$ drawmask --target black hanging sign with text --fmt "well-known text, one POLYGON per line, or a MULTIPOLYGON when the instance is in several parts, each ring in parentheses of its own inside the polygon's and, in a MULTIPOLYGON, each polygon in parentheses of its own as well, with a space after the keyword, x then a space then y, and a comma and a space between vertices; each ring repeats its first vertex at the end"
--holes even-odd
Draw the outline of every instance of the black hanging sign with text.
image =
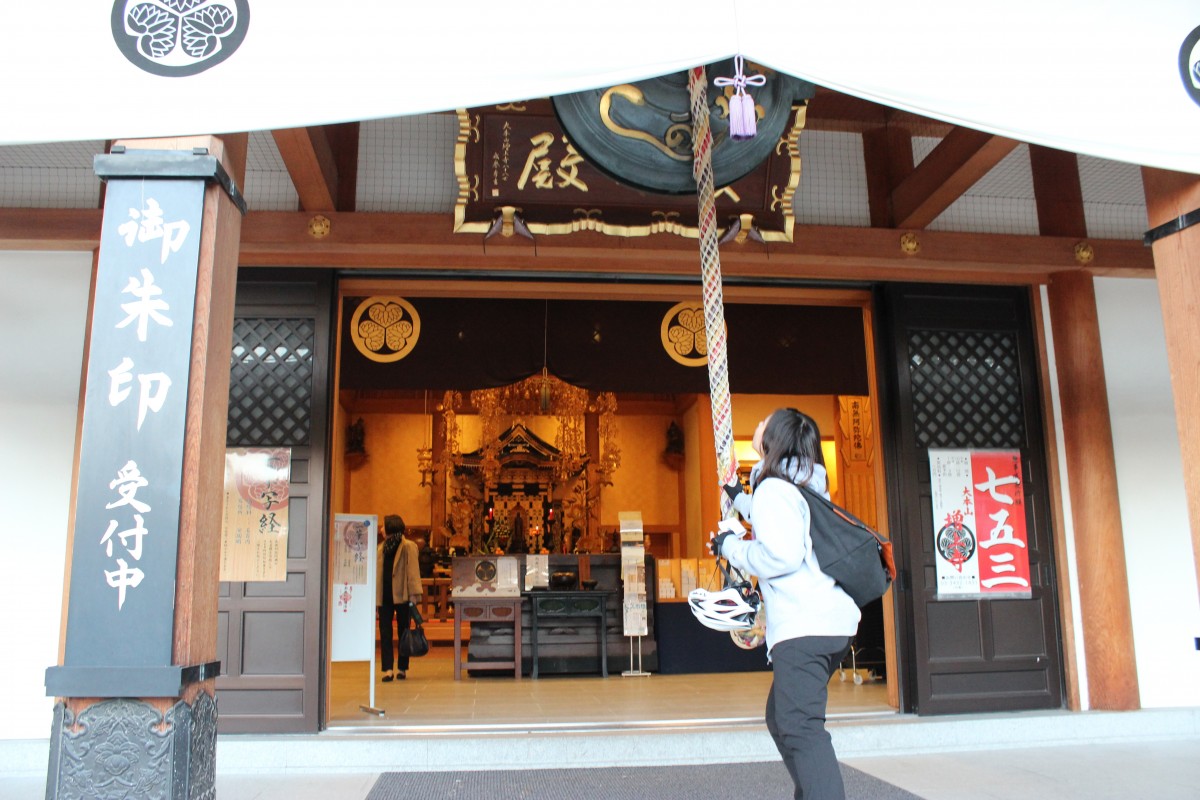
POLYGON ((174 694, 181 668, 172 664, 175 586, 188 383, 205 180, 120 179, 108 182, 96 279, 80 457, 64 665, 47 670, 47 693, 63 696, 154 696, 174 694))

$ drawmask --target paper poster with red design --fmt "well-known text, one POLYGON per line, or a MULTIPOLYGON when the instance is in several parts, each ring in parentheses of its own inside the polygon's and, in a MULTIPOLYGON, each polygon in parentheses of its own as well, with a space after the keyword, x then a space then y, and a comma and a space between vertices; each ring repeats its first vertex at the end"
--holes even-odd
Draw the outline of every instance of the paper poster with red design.
POLYGON ((291 448, 231 448, 226 451, 223 515, 219 577, 221 581, 286 581, 289 492, 291 448))
POLYGON ((371 661, 375 654, 377 557, 378 545, 378 521, 375 514, 336 514, 331 531, 330 590, 329 598, 331 634, 330 657, 332 661, 371 661))
POLYGON ((937 574, 937 595, 939 599, 974 597, 1031 597, 1027 530, 1020 453, 1014 450, 948 450, 930 449, 930 460, 933 521, 937 574))

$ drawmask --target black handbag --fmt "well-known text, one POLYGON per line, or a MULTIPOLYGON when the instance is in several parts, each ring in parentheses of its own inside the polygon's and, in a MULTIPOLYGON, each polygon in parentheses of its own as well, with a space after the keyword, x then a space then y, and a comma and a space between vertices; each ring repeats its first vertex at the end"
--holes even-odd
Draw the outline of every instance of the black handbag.
POLYGON ((399 651, 401 655, 408 657, 419 657, 427 654, 430 647, 429 642, 423 630, 423 619, 420 614, 415 603, 409 600, 409 615, 413 623, 413 627, 406 628, 400 635, 399 644, 399 651))

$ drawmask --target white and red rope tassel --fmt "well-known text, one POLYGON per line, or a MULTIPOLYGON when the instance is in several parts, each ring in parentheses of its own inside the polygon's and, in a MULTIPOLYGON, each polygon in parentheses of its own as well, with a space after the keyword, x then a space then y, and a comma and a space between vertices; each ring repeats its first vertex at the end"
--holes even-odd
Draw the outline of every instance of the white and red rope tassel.
MULTIPOLYGON (((704 316, 708 350, 708 369, 713 426, 719 478, 722 486, 737 480, 737 465, 733 444, 731 402, 728 371, 726 328, 723 313, 723 295, 717 232, 712 161, 712 138, 707 101, 707 83, 704 66, 689 70, 689 85, 694 149, 693 172, 697 185, 704 316)), ((723 516, 730 515, 732 503, 723 489, 720 493, 723 516)))
POLYGON ((735 59, 735 74, 733 78, 719 77, 714 78, 713 83, 717 87, 734 86, 734 93, 729 99, 729 133, 732 140, 739 141, 754 138, 756 134, 757 114, 753 97, 746 92, 746 86, 764 86, 767 78, 761 74, 750 76, 744 75, 744 58, 739 54, 735 59))

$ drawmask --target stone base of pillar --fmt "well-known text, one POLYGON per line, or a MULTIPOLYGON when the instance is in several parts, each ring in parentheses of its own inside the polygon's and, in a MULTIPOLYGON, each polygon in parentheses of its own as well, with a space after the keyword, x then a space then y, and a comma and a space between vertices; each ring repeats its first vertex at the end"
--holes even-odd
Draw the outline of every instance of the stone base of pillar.
POLYGON ((99 701, 75 716, 62 700, 55 705, 46 794, 47 800, 85 798, 108 799, 201 800, 215 797, 215 759, 217 724, 216 698, 202 690, 191 705, 180 700, 164 713, 146 700, 123 698, 99 701))

